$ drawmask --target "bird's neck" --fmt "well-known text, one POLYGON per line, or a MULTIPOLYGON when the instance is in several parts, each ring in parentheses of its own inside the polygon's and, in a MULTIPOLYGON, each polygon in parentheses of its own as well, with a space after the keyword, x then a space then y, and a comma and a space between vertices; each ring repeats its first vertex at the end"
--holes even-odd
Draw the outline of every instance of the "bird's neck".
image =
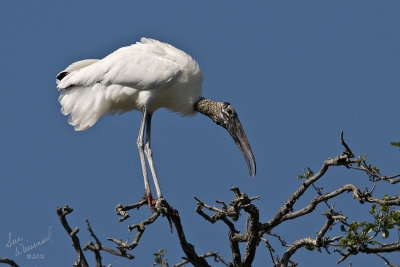
POLYGON ((215 117, 217 113, 218 108, 220 108, 219 106, 220 102, 216 102, 211 100, 200 97, 198 101, 196 103, 195 101, 194 107, 193 105, 194 110, 207 116, 210 118, 215 121, 215 117))

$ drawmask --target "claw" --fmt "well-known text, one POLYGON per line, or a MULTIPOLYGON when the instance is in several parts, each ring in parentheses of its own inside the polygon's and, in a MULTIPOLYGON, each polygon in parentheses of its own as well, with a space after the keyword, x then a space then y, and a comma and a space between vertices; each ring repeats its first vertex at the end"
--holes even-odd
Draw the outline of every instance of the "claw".
POLYGON ((151 192, 148 191, 145 195, 144 198, 147 199, 147 203, 151 212, 154 212, 154 208, 157 201, 157 200, 153 198, 151 192))

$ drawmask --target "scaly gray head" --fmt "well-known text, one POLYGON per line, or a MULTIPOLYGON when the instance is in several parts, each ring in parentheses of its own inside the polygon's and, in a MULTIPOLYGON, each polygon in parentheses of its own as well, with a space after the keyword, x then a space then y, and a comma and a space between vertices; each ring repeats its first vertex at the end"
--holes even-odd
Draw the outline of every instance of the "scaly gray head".
POLYGON ((236 111, 228 102, 216 102, 208 99, 200 98, 194 105, 194 109, 199 112, 207 116, 213 120, 216 124, 220 125, 226 129, 234 140, 236 144, 242 153, 245 159, 248 166, 250 176, 254 177, 256 173, 256 165, 254 157, 251 148, 241 124, 236 111), (253 170, 251 166, 250 159, 252 163, 253 167, 253 170))

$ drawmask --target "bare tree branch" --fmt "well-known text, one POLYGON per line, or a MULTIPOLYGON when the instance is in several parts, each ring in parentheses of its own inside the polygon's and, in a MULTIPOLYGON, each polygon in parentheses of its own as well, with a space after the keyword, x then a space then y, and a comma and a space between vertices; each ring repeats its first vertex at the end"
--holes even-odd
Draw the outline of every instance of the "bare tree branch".
POLYGON ((258 208, 250 202, 260 198, 258 197, 249 198, 246 194, 241 193, 237 187, 229 189, 235 193, 235 199, 230 202, 228 207, 224 202, 219 201, 219 203, 223 203, 223 209, 219 209, 206 204, 195 197, 198 203, 196 210, 196 212, 208 221, 212 223, 221 220, 228 226, 230 230, 228 234, 232 253, 233 262, 235 266, 251 266, 255 256, 256 248, 260 242, 260 238, 259 234, 260 230, 259 213, 258 208), (244 210, 249 215, 245 234, 239 234, 234 225, 228 218, 228 217, 235 221, 240 217, 240 210, 244 210), (242 259, 239 247, 239 242, 246 242, 247 244, 242 259), (203 207, 216 213, 211 217, 202 211, 203 207))
POLYGON ((128 226, 129 231, 130 233, 133 229, 137 229, 137 232, 135 237, 132 243, 128 244, 127 242, 123 242, 122 240, 118 240, 114 238, 107 238, 107 240, 111 241, 117 244, 117 248, 119 249, 126 250, 131 250, 135 249, 139 242, 146 228, 145 226, 154 223, 159 216, 160 216, 160 212, 153 212, 152 216, 138 224, 128 226))
MULTIPOLYGON (((227 264, 224 259, 220 256, 219 256, 217 252, 211 251, 209 252, 201 255, 198 257, 204 258, 213 257, 215 262, 219 262, 226 266, 230 266, 228 262, 227 264)), ((178 267, 183 266, 188 263, 189 263, 189 260, 185 259, 184 260, 172 266, 174 267, 178 267)))
MULTIPOLYGON (((242 266, 252 266, 252 263, 254 260, 256 249, 260 241, 259 236, 260 229, 259 214, 259 210, 255 205, 250 203, 251 200, 249 198, 249 203, 244 205, 243 204, 243 209, 249 214, 248 225, 246 228, 247 245, 245 251, 242 262, 242 266)), ((247 198, 247 194, 240 194, 240 196, 238 195, 235 197, 240 197, 247 198)))
MULTIPOLYGON (((359 253, 373 254, 377 254, 387 252, 385 253, 391 252, 400 251, 400 243, 394 243, 390 244, 386 244, 378 247, 371 247, 373 248, 365 247, 359 247, 355 248, 349 247, 346 252, 340 254, 343 256, 338 260, 338 264, 348 258, 348 257, 352 255, 356 255, 359 253)), ((383 258, 382 255, 378 255, 382 258, 383 258)))
POLYGON ((390 266, 391 267, 399 267, 399 265, 395 265, 393 264, 389 261, 383 256, 379 253, 376 253, 376 255, 385 261, 386 265, 390 266))
MULTIPOLYGON (((169 221, 171 220, 175 226, 179 240, 180 240, 180 244, 186 256, 187 260, 195 266, 209 266, 206 260, 202 257, 197 255, 193 245, 187 242, 180 219, 178 211, 174 209, 169 205, 165 199, 159 199, 156 203, 153 212, 152 216, 138 224, 128 226, 129 231, 136 229, 138 231, 132 243, 130 244, 114 238, 109 238, 107 239, 117 244, 119 248, 130 250, 134 249, 138 244, 145 230, 145 226, 151 224, 156 221, 161 214, 166 217, 169 221)), ((118 215, 122 216, 122 220, 119 221, 124 220, 130 216, 124 211, 131 209, 136 208, 137 209, 146 204, 146 202, 142 200, 138 203, 126 206, 123 206, 119 204, 116 208, 118 215)))
MULTIPOLYGON (((347 167, 352 169, 359 170, 364 172, 369 176, 371 181, 374 182, 382 181, 386 181, 392 184, 396 184, 400 182, 400 178, 398 179, 394 179, 400 177, 400 173, 392 176, 386 176, 381 173, 376 167, 366 163, 365 157, 359 157, 359 160, 354 161, 347 165, 347 167), (356 166, 353 165, 356 163, 356 166)), ((348 144, 344 144, 346 148, 346 150, 350 151, 350 150, 347 145, 348 144)), ((343 131, 342 130, 341 136, 341 140, 343 140, 343 135, 343 131)), ((351 151, 352 157, 354 157, 354 153, 353 155, 351 151)), ((343 144, 345 142, 344 141, 341 143, 343 144)))
POLYGON ((275 250, 272 247, 269 242, 266 238, 262 238, 261 236, 260 240, 264 242, 266 247, 267 247, 271 258, 271 260, 273 264, 273 266, 277 266, 276 265, 274 257, 275 250))
POLYGON ((20 266, 16 264, 13 260, 6 258, 0 258, 0 263, 3 263, 8 264, 13 267, 18 267, 20 266))
MULTIPOLYGON (((196 198, 197 202, 196 212, 209 222, 214 223, 218 221, 223 221, 229 228, 229 238, 234 266, 250 266, 255 257, 253 256, 260 241, 264 241, 269 251, 274 266, 294 266, 297 264, 289 259, 299 248, 306 246, 310 248, 323 248, 329 253, 328 247, 332 246, 340 246, 334 242, 343 239, 342 235, 331 238, 325 237, 326 233, 330 230, 333 225, 339 222, 346 224, 346 217, 339 213, 333 211, 333 206, 329 205, 328 200, 336 197, 346 192, 352 192, 353 198, 358 200, 361 205, 366 202, 389 206, 399 206, 400 202, 400 196, 388 197, 381 199, 374 198, 372 194, 375 188, 377 180, 370 180, 374 183, 370 191, 366 190, 362 191, 354 185, 350 184, 342 186, 336 190, 323 194, 322 189, 315 186, 314 183, 323 177, 330 166, 343 166, 352 169, 354 164, 359 164, 359 160, 354 160, 354 154, 344 140, 343 136, 343 132, 341 132, 340 140, 345 149, 343 153, 337 157, 326 160, 323 164, 319 172, 314 175, 308 167, 308 172, 303 176, 299 176, 299 178, 308 178, 302 184, 289 198, 272 219, 264 223, 259 222, 259 212, 256 206, 250 203, 249 198, 243 194, 236 188, 231 189, 235 194, 235 199, 227 205, 222 201, 216 201, 223 206, 219 208, 208 205, 196 198), (274 256, 275 251, 266 239, 261 237, 266 233, 275 237, 281 242, 282 246, 288 246, 280 235, 271 233, 271 230, 285 221, 292 220, 313 212, 318 204, 324 202, 329 209, 329 212, 325 213, 327 220, 324 226, 317 234, 316 238, 306 237, 296 241, 289 247, 281 259, 277 256, 274 256), (311 184, 319 195, 310 201, 310 204, 296 211, 293 208, 297 200, 301 198, 311 184), (239 219, 241 209, 250 215, 246 221, 245 234, 240 234, 233 223, 239 219), (241 242, 246 242, 243 260, 241 260, 241 252, 238 244, 241 242), (203 208, 215 213, 211 216, 207 215, 203 210, 203 208), (243 203, 243 199, 247 198, 248 203, 243 203)), ((373 248, 365 246, 358 252, 369 253, 377 253, 387 251, 397 251, 398 242, 394 244, 383 244, 373 248)), ((378 173, 376 167, 372 167, 364 162, 364 172, 378 173)), ((356 253, 350 250, 348 255, 356 253)))
POLYGON ((119 251, 114 250, 110 248, 103 246, 99 239, 97 237, 94 233, 90 225, 88 220, 86 220, 87 228, 91 236, 95 239, 96 243, 96 245, 94 244, 90 241, 85 245, 84 250, 90 250, 94 252, 97 264, 97 267, 102 267, 100 251, 102 250, 106 252, 117 256, 124 257, 130 259, 134 259, 134 256, 126 252, 126 249, 122 248, 119 248, 119 251))
POLYGON ((87 228, 90 233, 91 236, 95 239, 97 246, 95 245, 90 241, 89 243, 85 245, 84 250, 90 249, 90 250, 94 252, 96 260, 96 266, 98 267, 102 267, 102 259, 100 253, 101 247, 101 243, 97 237, 94 233, 90 226, 89 221, 86 219, 87 228))
POLYGON ((325 214, 327 220, 325 224, 322 228, 317 234, 317 237, 314 239, 310 237, 303 238, 294 242, 286 251, 283 256, 280 262, 280 266, 284 266, 284 267, 288 266, 289 261, 291 257, 298 249, 307 245, 314 249, 314 247, 319 248, 326 248, 332 243, 342 238, 342 236, 338 236, 333 238, 324 238, 326 233, 332 226, 336 220, 342 220, 344 216, 336 216, 335 212, 332 209, 325 214))
POLYGON ((378 247, 367 247, 359 249, 359 252, 368 253, 366 254, 375 253, 373 254, 380 253, 386 253, 391 252, 400 251, 400 243, 394 243, 390 244, 386 244, 382 246, 378 247))
POLYGON ((312 177, 308 179, 300 186, 298 190, 291 195, 288 200, 280 209, 274 217, 274 218, 269 221, 261 226, 264 232, 268 232, 269 231, 278 225, 283 221, 289 218, 284 216, 294 209, 293 207, 297 200, 301 197, 311 184, 315 182, 321 178, 326 172, 330 166, 344 166, 348 165, 350 160, 348 154, 343 154, 331 159, 325 161, 319 172, 312 177))
POLYGON ((68 207, 67 205, 63 207, 65 208, 57 207, 57 213, 60 221, 72 240, 72 244, 78 256, 78 261, 73 265, 78 266, 88 267, 88 264, 85 257, 80 244, 79 238, 77 236, 78 231, 79 233, 79 228, 76 227, 74 230, 71 229, 66 219, 66 216, 73 211, 73 209, 68 207))
POLYGON ((175 226, 180 243, 182 249, 186 255, 189 262, 193 264, 195 266, 201 267, 205 266, 208 267, 210 266, 204 258, 200 256, 198 256, 195 250, 193 245, 187 242, 180 219, 178 212, 170 207, 168 203, 165 201, 162 206, 166 208, 166 216, 170 216, 175 226))
POLYGON ((147 199, 145 195, 138 203, 136 203, 129 205, 123 206, 120 204, 117 205, 115 209, 118 215, 122 217, 122 218, 119 219, 119 222, 121 222, 129 218, 129 214, 125 212, 128 210, 134 209, 134 208, 138 209, 142 206, 147 204, 147 199))
POLYGON ((343 134, 344 136, 343 130, 341 130, 340 139, 341 144, 345 147, 345 149, 343 153, 344 155, 348 155, 349 158, 353 158, 354 156, 353 152, 352 151, 344 140, 343 134))
MULTIPOLYGON (((213 224, 221 220, 228 228, 228 238, 232 256, 232 262, 225 262, 217 253, 212 251, 199 256, 196 252, 193 245, 186 240, 178 211, 168 204, 165 199, 159 199, 153 208, 151 216, 138 224, 128 225, 129 232, 136 229, 135 237, 131 243, 114 238, 107 238, 117 245, 117 250, 104 247, 93 231, 88 221, 86 221, 88 231, 95 241, 86 243, 84 250, 88 249, 94 252, 97 266, 102 267, 100 251, 105 251, 114 255, 131 259, 135 257, 126 252, 137 247, 146 227, 155 222, 161 215, 168 219, 172 232, 172 222, 175 227, 180 244, 185 256, 183 261, 174 266, 178 267, 189 263, 195 266, 210 266, 205 259, 213 256, 215 261, 230 267, 247 267, 252 266, 259 243, 264 242, 274 267, 298 266, 296 262, 292 261, 291 257, 302 247, 311 250, 317 249, 320 253, 322 248, 329 254, 329 248, 334 248, 334 252, 339 252, 341 256, 338 263, 343 261, 352 255, 356 255, 360 253, 375 254, 391 267, 395 266, 381 254, 400 251, 400 245, 399 240, 392 243, 381 243, 374 239, 380 232, 386 239, 389 235, 388 230, 399 224, 397 210, 393 207, 400 206, 400 196, 386 196, 382 199, 374 198, 373 193, 378 183, 383 180, 394 184, 398 182, 400 174, 388 177, 382 175, 377 168, 366 163, 366 156, 359 157, 358 161, 345 141, 341 132, 340 141, 345 150, 342 154, 324 161, 318 173, 314 174, 308 166, 303 174, 297 178, 306 178, 299 187, 280 208, 270 220, 261 222, 258 207, 251 202, 260 197, 249 197, 238 188, 234 187, 230 189, 235 195, 233 200, 228 203, 217 199, 216 203, 221 207, 210 206, 195 197, 197 204, 196 211, 201 217, 213 224), (286 222, 314 212, 319 203, 325 203, 329 210, 324 213, 326 221, 315 237, 303 237, 288 245, 282 234, 272 233, 273 228, 286 222), (320 180, 327 172, 330 166, 340 166, 361 171, 369 176, 369 180, 373 183, 371 189, 360 190, 357 186, 350 184, 344 185, 333 191, 323 194, 323 187, 317 187, 314 183, 320 180), (380 212, 375 214, 377 205, 372 205, 371 213, 374 217, 375 223, 359 222, 346 223, 347 217, 340 212, 334 211, 334 206, 327 203, 344 193, 352 193, 353 198, 361 204, 370 203, 379 204, 380 212), (296 210, 294 208, 295 203, 301 198, 310 186, 317 192, 317 196, 311 199, 308 205, 296 210), (267 238, 262 237, 266 234, 275 238, 286 248, 282 256, 277 254, 267 238), (344 236, 329 237, 328 233, 337 223, 341 223, 341 231, 348 233, 344 236), (244 230, 238 231, 235 224, 239 219, 242 212, 247 214, 244 230), (239 243, 246 243, 241 251, 239 243), (382 223, 386 218, 386 224, 382 223)), ((79 257, 74 266, 87 266, 79 241, 76 235, 79 229, 71 230, 65 218, 72 210, 66 205, 64 209, 56 208, 61 222, 73 241, 73 245, 79 257)), ((147 204, 147 198, 145 196, 137 203, 124 206, 120 204, 115 208, 121 222, 129 218, 128 210, 138 209, 147 204)))

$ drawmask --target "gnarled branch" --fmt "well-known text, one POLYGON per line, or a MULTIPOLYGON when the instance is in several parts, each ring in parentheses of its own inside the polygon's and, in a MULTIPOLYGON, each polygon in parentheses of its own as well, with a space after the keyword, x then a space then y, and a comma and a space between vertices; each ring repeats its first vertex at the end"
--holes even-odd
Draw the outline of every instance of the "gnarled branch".
POLYGON ((73 211, 72 207, 70 209, 67 205, 63 207, 65 208, 57 207, 57 212, 59 219, 63 226, 66 231, 71 238, 72 240, 72 244, 78 256, 78 260, 74 263, 74 266, 79 266, 88 267, 88 263, 87 262, 80 244, 79 238, 77 236, 78 231, 79 233, 79 229, 77 226, 73 231, 71 228, 68 223, 65 217, 73 211))
POLYGON ((6 258, 0 258, 0 263, 3 263, 8 264, 13 267, 18 267, 20 266, 16 264, 13 260, 6 258))

